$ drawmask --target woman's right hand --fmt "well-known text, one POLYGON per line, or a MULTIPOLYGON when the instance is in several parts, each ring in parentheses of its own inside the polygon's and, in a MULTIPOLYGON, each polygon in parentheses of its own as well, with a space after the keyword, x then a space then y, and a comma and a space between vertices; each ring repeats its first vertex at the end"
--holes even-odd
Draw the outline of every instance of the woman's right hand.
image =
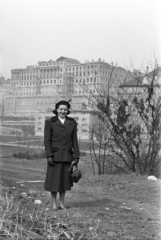
POLYGON ((53 166, 54 164, 53 159, 54 158, 51 157, 47 158, 47 162, 49 166, 53 166))

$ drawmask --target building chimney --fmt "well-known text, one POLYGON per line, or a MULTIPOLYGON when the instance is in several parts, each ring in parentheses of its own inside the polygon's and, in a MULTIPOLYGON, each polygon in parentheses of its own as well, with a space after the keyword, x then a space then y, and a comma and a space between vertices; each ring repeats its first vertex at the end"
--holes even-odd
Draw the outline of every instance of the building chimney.
POLYGON ((147 65, 146 70, 147 75, 149 71, 149 67, 147 65))

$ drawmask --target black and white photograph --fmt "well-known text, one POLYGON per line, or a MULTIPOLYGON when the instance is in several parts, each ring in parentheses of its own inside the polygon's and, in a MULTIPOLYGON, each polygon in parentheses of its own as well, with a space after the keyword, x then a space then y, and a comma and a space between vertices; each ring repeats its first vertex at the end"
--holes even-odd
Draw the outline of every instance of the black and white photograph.
POLYGON ((161 2, 157 0, 27 0, 0 0, 0 240, 161 240, 161 234, 161 56, 161 2))

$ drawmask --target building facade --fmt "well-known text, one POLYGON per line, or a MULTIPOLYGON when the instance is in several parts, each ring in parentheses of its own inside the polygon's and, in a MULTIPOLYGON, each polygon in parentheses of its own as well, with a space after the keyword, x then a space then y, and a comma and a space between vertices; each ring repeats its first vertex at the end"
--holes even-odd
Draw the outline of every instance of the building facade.
MULTIPOLYGON (((11 114, 31 117, 35 117, 36 121, 35 128, 36 135, 42 135, 43 127, 38 126, 38 119, 41 114, 45 116, 49 112, 51 113, 53 108, 55 107, 55 103, 61 99, 67 100, 72 99, 71 104, 71 109, 73 116, 77 118, 77 114, 82 116, 87 115, 86 119, 90 120, 89 113, 91 107, 89 104, 89 96, 97 94, 101 90, 107 91, 109 87, 112 95, 112 86, 116 87, 128 80, 129 72, 113 63, 109 64, 99 58, 97 62, 93 60, 91 62, 87 61, 84 63, 79 62, 78 60, 64 57, 60 57, 55 61, 51 60, 47 61, 39 61, 37 65, 27 66, 26 68, 12 69, 11 72, 11 79, 6 81, 3 85, 3 88, 7 89, 7 96, 5 96, 5 101, 4 110, 6 115, 11 115, 11 114), (37 130, 41 128, 42 131, 37 130)), ((77 126, 79 126, 78 134, 83 134, 81 128, 82 122, 77 126)), ((42 117, 42 118, 44 122, 44 117, 42 117)), ((87 120, 87 126, 89 123, 87 120)))
POLYGON ((109 64, 105 62, 100 59, 97 61, 86 61, 85 63, 81 63, 77 60, 69 58, 61 57, 55 61, 51 60, 47 61, 39 61, 37 65, 27 66, 27 68, 13 69, 11 71, 11 79, 5 82, 4 86, 9 90, 7 98, 5 100, 5 110, 6 114, 12 113, 17 114, 21 113, 29 115, 29 113, 33 114, 39 111, 45 111, 47 106, 51 107, 58 97, 68 99, 72 98, 76 108, 80 110, 82 105, 84 104, 88 105, 88 91, 93 94, 97 94, 97 87, 108 85, 113 81, 116 85, 122 83, 127 78, 128 74, 126 70, 120 67, 109 64), (51 100, 53 96, 53 102, 51 100))

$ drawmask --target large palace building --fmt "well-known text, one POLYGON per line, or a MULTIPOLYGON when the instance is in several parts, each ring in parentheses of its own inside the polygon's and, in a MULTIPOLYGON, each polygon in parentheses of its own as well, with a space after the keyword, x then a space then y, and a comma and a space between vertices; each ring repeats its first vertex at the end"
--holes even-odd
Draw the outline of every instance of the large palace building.
MULTIPOLYGON (((51 60, 47 61, 39 61, 37 65, 27 66, 26 68, 12 69, 11 72, 11 79, 7 80, 3 83, 3 89, 5 93, 4 98, 4 107, 6 116, 11 114, 18 115, 36 117, 36 123, 35 132, 40 135, 42 134, 43 128, 37 118, 44 120, 45 118, 45 114, 49 115, 49 111, 54 108, 56 102, 61 99, 65 99, 67 100, 72 99, 71 104, 72 107, 71 112, 76 118, 75 114, 80 115, 81 120, 86 123, 86 125, 90 124, 90 116, 89 118, 90 107, 88 103, 89 94, 97 94, 97 90, 101 87, 105 90, 105 86, 111 87, 111 81, 113 81, 113 86, 119 84, 123 84, 125 80, 129 77, 127 70, 117 65, 106 63, 104 60, 98 59, 98 61, 86 61, 82 63, 74 59, 64 57, 60 57, 55 61, 51 60), (87 116, 87 123, 84 117, 87 116), (40 116, 44 115, 44 117, 40 116)), ((80 130, 85 132, 85 128, 79 128, 83 130, 80 130)), ((81 122, 81 124, 85 124, 81 122)))

